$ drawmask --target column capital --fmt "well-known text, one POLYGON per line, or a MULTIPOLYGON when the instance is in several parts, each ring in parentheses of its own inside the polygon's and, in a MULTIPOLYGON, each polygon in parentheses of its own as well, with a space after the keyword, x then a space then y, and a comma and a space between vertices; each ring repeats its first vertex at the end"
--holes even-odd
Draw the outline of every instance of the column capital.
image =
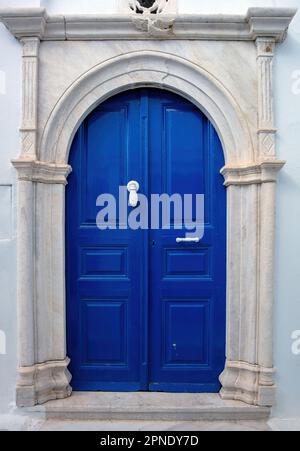
POLYGON ((285 164, 285 161, 277 160, 273 160, 263 161, 257 164, 253 163, 249 163, 248 165, 234 166, 226 165, 221 171, 221 173, 224 177, 225 181, 224 185, 227 187, 233 185, 244 185, 259 184, 275 182, 277 181, 277 176, 278 172, 282 169, 285 164))
POLYGON ((34 182, 48 184, 61 184, 66 185, 68 176, 72 170, 71 166, 62 164, 55 164, 43 162, 35 160, 27 159, 18 159, 16 160, 12 160, 12 164, 16 169, 18 173, 18 180, 25 181, 34 182))
POLYGON ((273 58, 275 52, 276 42, 274 38, 262 37, 258 37, 255 42, 256 42, 257 53, 257 57, 264 57, 273 58))
POLYGON ((20 41, 23 46, 23 57, 33 57, 37 58, 39 53, 40 39, 39 37, 25 37, 20 40, 20 41))

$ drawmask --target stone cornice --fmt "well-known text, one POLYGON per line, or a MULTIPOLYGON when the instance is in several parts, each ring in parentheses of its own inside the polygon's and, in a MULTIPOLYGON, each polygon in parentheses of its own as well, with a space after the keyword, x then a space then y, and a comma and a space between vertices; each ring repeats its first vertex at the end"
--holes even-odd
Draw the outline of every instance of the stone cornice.
POLYGON ((277 160, 271 160, 255 164, 251 164, 243 166, 239 166, 235 167, 231 166, 225 166, 221 171, 222 176, 223 174, 225 180, 224 185, 227 187, 233 185, 244 185, 259 184, 275 182, 277 181, 277 176, 278 172, 282 169, 285 164, 285 161, 277 160))
POLYGON ((246 16, 236 15, 171 15, 163 14, 147 19, 136 14, 92 15, 49 16, 44 8, 8 8, 0 10, 0 19, 14 36, 19 39, 26 37, 37 37, 42 40, 81 40, 152 39, 156 37, 162 39, 228 40, 245 41, 253 41, 260 37, 267 37, 279 42, 284 41, 289 25, 297 10, 290 8, 250 8, 246 16))
POLYGON ((7 8, 5 9, 0 9, 0 20, 15 37, 19 39, 27 37, 37 37, 42 40, 46 33, 46 29, 48 17, 45 8, 7 8))
POLYGON ((72 170, 71 166, 62 164, 61 165, 42 162, 34 160, 18 159, 16 160, 12 160, 12 163, 18 173, 18 179, 22 181, 28 181, 49 184, 61 184, 66 185, 68 176, 72 170))

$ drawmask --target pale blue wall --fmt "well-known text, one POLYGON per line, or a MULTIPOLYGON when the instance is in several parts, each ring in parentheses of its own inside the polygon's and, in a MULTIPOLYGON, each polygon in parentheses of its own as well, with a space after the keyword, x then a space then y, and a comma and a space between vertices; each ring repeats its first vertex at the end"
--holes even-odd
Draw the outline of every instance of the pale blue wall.
MULTIPOLYGON (((285 43, 278 48, 275 64, 276 118, 278 129, 278 151, 280 158, 288 161, 280 177, 278 189, 276 277, 275 347, 275 360, 277 368, 278 404, 273 413, 279 417, 300 417, 300 356, 293 355, 291 349, 292 344, 291 335, 294 330, 300 330, 300 142, 300 94, 293 93, 293 74, 300 70, 300 11, 291 27, 289 36, 285 43)), ((13 400, 16 360, 16 286, 15 231, 14 219, 15 213, 15 176, 9 160, 19 153, 19 139, 17 130, 20 124, 20 46, 3 27, 0 27, 0 93, 0 185, 6 185, 0 191, 0 208, 9 212, 0 214, 0 329, 7 334, 7 355, 0 355, 0 412, 9 410, 9 405, 13 400), (12 195, 8 194, 7 185, 12 185, 12 195), (6 78, 6 87, 3 87, 3 72, 6 78)), ((200 0, 178 0, 179 12, 230 13, 245 13, 249 6, 296 6, 300 8, 300 0, 210 0, 209 2, 200 0)), ((117 1, 97 0, 0 0, 0 6, 46 6, 51 13, 71 13, 100 11, 111 12, 117 1)))
MULTIPOLYGON (((21 55, 19 43, 0 25, 0 158, 0 330, 6 335, 6 350, 0 345, 0 412, 7 411, 14 398, 15 368, 17 364, 16 357, 16 251, 15 228, 15 172, 9 161, 17 155, 19 147, 19 136, 17 131, 20 125, 20 96, 21 92, 20 79, 20 61, 21 55)), ((1 332, 0 339, 4 336, 1 332)))

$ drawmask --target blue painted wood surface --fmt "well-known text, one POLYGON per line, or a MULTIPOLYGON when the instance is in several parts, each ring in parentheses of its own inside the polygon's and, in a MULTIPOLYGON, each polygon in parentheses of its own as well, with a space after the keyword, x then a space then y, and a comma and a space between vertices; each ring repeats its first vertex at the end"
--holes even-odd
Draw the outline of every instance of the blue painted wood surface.
POLYGON ((224 159, 220 141, 211 123, 192 103, 170 92, 154 89, 136 89, 116 96, 103 103, 86 118, 75 136, 70 154, 70 163, 73 169, 67 189, 66 214, 67 345, 74 390, 204 392, 218 392, 220 388, 218 378, 224 367, 225 359, 226 265, 226 192, 220 172, 224 159), (184 237, 187 230, 175 230, 176 218, 172 210, 169 230, 121 230, 124 220, 117 214, 117 230, 100 231, 96 225, 97 208, 96 200, 100 193, 111 193, 119 201, 119 186, 126 186, 129 180, 138 180, 142 194, 205 194, 205 234, 200 243, 176 243, 176 237, 184 237))

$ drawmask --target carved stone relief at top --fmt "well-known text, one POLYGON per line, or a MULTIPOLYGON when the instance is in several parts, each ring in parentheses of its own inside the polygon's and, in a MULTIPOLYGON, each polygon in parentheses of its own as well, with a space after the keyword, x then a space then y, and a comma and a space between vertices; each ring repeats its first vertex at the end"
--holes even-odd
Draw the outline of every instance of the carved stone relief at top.
POLYGON ((176 13, 176 0, 126 0, 130 11, 133 13, 132 20, 136 27, 138 29, 157 37, 163 37, 172 33, 172 29, 175 18, 166 16, 167 13, 176 13))
POLYGON ((171 0, 129 0, 129 6, 132 11, 138 14, 159 14, 165 11, 166 7, 173 1, 171 0))

